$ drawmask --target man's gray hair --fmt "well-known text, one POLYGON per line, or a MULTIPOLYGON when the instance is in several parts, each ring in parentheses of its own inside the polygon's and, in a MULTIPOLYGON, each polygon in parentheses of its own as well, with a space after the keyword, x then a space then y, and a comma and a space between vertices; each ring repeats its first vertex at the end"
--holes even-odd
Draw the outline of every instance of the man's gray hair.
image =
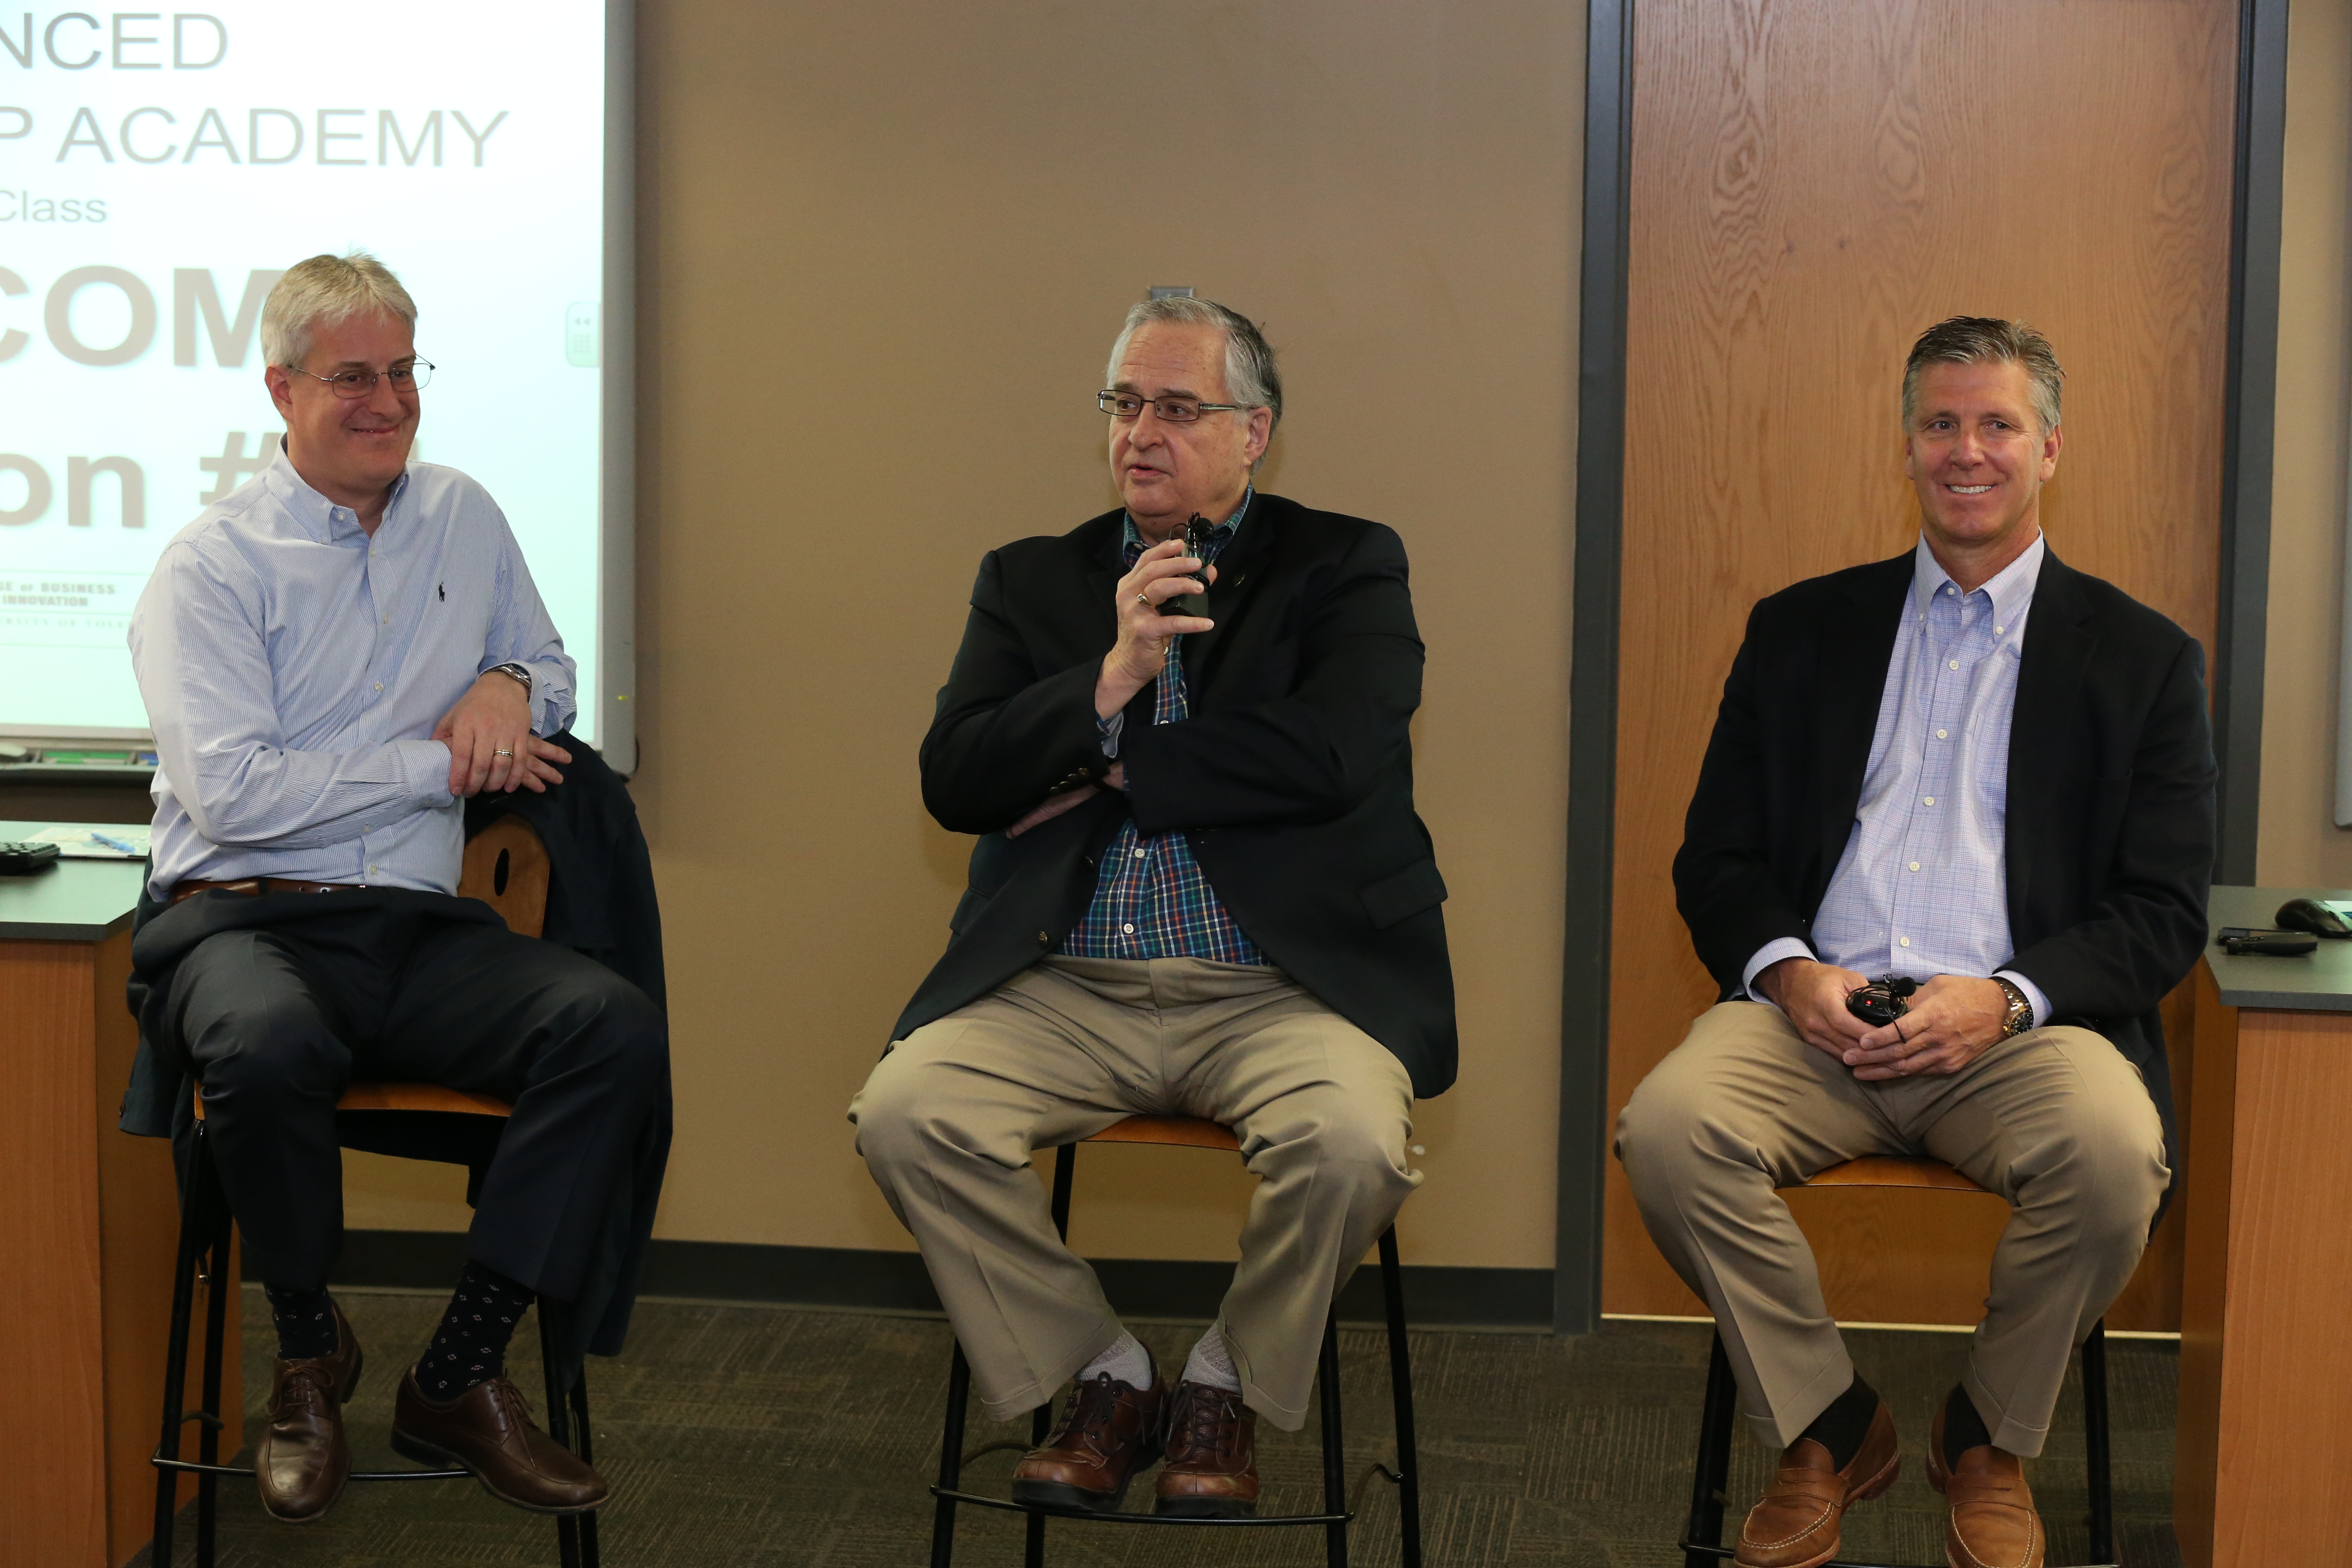
POLYGON ((411 297, 391 271, 366 251, 357 249, 344 256, 318 255, 299 262, 282 275, 264 302, 259 331, 262 350, 268 364, 302 367, 319 329, 335 327, 359 314, 380 311, 397 317, 413 331, 418 312, 411 297))
POLYGON ((1283 412, 1282 390, 1274 353, 1256 326, 1243 315, 1213 301, 1188 296, 1171 296, 1138 302, 1128 312, 1124 326, 1112 345, 1104 384, 1116 383, 1123 356, 1135 331, 1150 322, 1169 322, 1219 327, 1224 331, 1227 399, 1249 408, 1268 407, 1277 426, 1283 412))
POLYGON ((2061 396, 2064 374, 2047 338, 2023 322, 1995 318, 1955 316, 1930 327, 1915 343, 1907 359, 1902 387, 1902 416, 1907 430, 1917 414, 1917 383, 1927 365, 1940 363, 1964 364, 1994 362, 2021 364, 2029 374, 2033 407, 2045 436, 2058 427, 2061 417, 2061 396))

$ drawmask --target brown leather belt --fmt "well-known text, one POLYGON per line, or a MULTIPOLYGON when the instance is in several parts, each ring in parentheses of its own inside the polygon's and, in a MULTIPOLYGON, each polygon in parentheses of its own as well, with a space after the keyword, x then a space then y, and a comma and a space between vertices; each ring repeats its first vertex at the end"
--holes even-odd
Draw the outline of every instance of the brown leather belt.
POLYGON ((247 896, 285 892, 310 894, 363 890, 363 885, 329 883, 298 879, 248 878, 230 880, 191 879, 177 884, 171 893, 169 902, 174 905, 203 891, 218 889, 247 896))

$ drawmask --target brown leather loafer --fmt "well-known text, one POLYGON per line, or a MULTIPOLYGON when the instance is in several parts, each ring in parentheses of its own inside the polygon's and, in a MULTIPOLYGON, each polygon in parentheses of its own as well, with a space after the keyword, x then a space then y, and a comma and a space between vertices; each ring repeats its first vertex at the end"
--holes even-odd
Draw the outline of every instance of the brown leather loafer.
POLYGON ((2017 1457, 1990 1445, 1964 1449, 1954 1466, 1944 1462, 1944 1415, 1940 1406, 1932 1426, 1927 1468, 1929 1481, 1949 1502, 1945 1552, 1949 1568, 2044 1568, 2046 1536, 2017 1457))
POLYGON ((1853 1462, 1839 1469, 1827 1447, 1813 1439, 1801 1439, 1784 1451, 1775 1477, 1747 1518, 1733 1556, 1738 1568, 1815 1568, 1835 1557, 1840 1547, 1842 1515, 1853 1504, 1878 1496, 1891 1486, 1900 1468, 1900 1456, 1891 1410, 1882 1399, 1853 1462))
POLYGON ((404 1376, 397 1394, 391 1442, 397 1452, 424 1465, 467 1469, 494 1498, 530 1511, 555 1514, 584 1512, 599 1508, 608 1497, 608 1486, 592 1467, 532 1425, 528 1402, 513 1384, 502 1376, 479 1384, 443 1405, 422 1394, 411 1368, 404 1376))
POLYGON ((1014 1469, 1011 1493, 1016 1501, 1100 1512, 1116 1510, 1134 1476, 1160 1455, 1166 1392, 1156 1373, 1151 1388, 1140 1391, 1103 1373, 1075 1385, 1066 1413, 1043 1446, 1027 1453, 1014 1469))
POLYGON ((1171 1400, 1165 1464, 1156 1483, 1155 1513, 1162 1516, 1197 1518, 1240 1518, 1255 1515, 1260 1487, 1255 1459, 1255 1413, 1244 1405, 1240 1393, 1187 1381, 1180 1384, 1171 1400))
POLYGON ((256 1450, 255 1468, 259 1499, 266 1512, 284 1523, 308 1523, 324 1515, 341 1496, 352 1468, 342 1420, 342 1406, 356 1388, 364 1361, 362 1350, 338 1304, 332 1310, 339 1343, 329 1356, 275 1360, 267 1409, 268 1423, 256 1450))

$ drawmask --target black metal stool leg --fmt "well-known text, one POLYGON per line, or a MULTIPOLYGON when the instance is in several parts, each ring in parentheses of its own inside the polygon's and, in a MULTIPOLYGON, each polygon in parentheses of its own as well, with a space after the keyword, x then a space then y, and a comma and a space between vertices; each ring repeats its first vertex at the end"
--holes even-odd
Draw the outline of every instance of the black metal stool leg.
MULTIPOLYGON (((539 1300, 537 1314, 542 1360, 542 1385, 547 1409, 549 1436, 559 1445, 571 1447, 569 1414, 564 1397, 565 1384, 562 1374, 562 1353, 558 1324, 562 1308, 543 1298, 539 1300)), ((561 1568, 583 1568, 580 1551, 579 1516, 567 1514, 556 1518, 561 1568)))
MULTIPOLYGON (((1737 1389, 1719 1331, 1712 1340, 1697 1456, 1695 1462, 1691 1506, 1685 1538, 1687 1546, 1720 1547, 1737 1389)), ((1709 1568, 1720 1559, 1710 1553, 1686 1550, 1685 1568, 1709 1568)))
POLYGON ((1422 1568, 1422 1541, 1417 1448, 1401 1263, 1393 1226, 1383 1232, 1379 1244, 1386 1311, 1398 1464, 1401 1529, 1401 1568, 1422 1568))
MULTIPOLYGON (((959 1342, 953 1351, 940 1453, 938 1485, 940 1493, 953 1492, 960 1485, 961 1456, 970 1385, 970 1369, 959 1342)), ((930 1568, 951 1568, 956 1503, 952 1497, 942 1495, 936 1498, 930 1568)))
MULTIPOLYGON (((1341 1409, 1336 1311, 1328 1316, 1318 1372, 1325 1511, 1328 1516, 1341 1516, 1347 1512, 1345 1441, 1341 1409)), ((1348 1527, 1344 1520, 1338 1519, 1326 1525, 1328 1568, 1348 1568, 1348 1527)))
MULTIPOLYGON (((199 1254, 209 1233, 209 1210, 205 1199, 210 1166, 204 1127, 195 1129, 185 1188, 182 1195, 182 1215, 170 1318, 158 1457, 175 1461, 180 1458, 188 1340, 199 1254)), ((158 1468, 153 1525, 151 1540, 151 1563, 168 1566, 173 1550, 179 1471, 158 1468)))
MULTIPOLYGON (((1057 1152, 1051 1199, 1051 1215, 1058 1236, 1066 1242, 1073 1188, 1076 1144, 1063 1144, 1057 1152)), ((1026 1518, 1024 1568, 1045 1568, 1046 1520, 1042 1514, 1031 1513, 1026 1518)), ((1033 1413, 1031 1440, 1033 1447, 1042 1446, 1051 1431, 1051 1398, 1033 1413)))
MULTIPOLYGON (((575 1372, 569 1393, 572 1414, 577 1434, 574 1450, 583 1462, 593 1465, 593 1440, 584 1364, 575 1372)), ((598 1513, 593 1511, 578 1515, 583 1568, 601 1568, 598 1513)))
POLYGON ((1066 1242, 1073 1186, 1076 1144, 1065 1144, 1058 1149, 1051 1197, 1051 1214, 1058 1237, 1066 1242))
POLYGON ((2084 1410, 2091 1555, 2095 1563, 2105 1563, 2114 1562, 2111 1458, 2104 1321, 2095 1321, 2081 1350, 2084 1410))
MULTIPOLYGON (((222 1391, 226 1308, 229 1292, 238 1288, 230 1268, 233 1219, 207 1161, 206 1181, 212 1187, 209 1202, 212 1220, 205 1285, 206 1294, 205 1331, 199 1442, 199 1461, 208 1466, 219 1463, 219 1437, 225 1425, 222 1391)), ((195 1568, 215 1568, 218 1477, 207 1472, 198 1477, 195 1568)))
MULTIPOLYGON (((1042 1514, 1031 1513, 1026 1516, 1024 1542, 1024 1568, 1045 1568, 1045 1519, 1042 1514)), ((1036 1407, 1033 1414, 1031 1427, 1031 1447, 1042 1447, 1051 1429, 1051 1400, 1036 1407)))

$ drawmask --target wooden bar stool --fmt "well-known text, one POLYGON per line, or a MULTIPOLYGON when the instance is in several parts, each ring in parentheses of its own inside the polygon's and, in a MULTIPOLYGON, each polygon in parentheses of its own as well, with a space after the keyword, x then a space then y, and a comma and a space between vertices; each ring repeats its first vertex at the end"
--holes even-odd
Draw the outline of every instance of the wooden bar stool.
MULTIPOLYGON (((1034 1412, 1030 1443, 992 1443, 967 1454, 962 1449, 971 1372, 960 1343, 953 1352, 938 1479, 931 1562, 933 1568, 951 1568, 956 1507, 961 1503, 1026 1513, 1025 1568, 1043 1568, 1047 1517, 1126 1524, 1229 1528, 1323 1526, 1328 1568, 1346 1568, 1349 1528, 1358 1510, 1348 1499, 1335 1309, 1326 1323, 1318 1374, 1323 1482, 1322 1512, 1229 1519, 1164 1517, 1150 1513, 1098 1513, 1022 1502, 961 1490, 961 1468, 980 1455, 1002 1449, 1022 1450, 1044 1441, 1051 1428, 1051 1402, 1034 1412)), ((1374 1474, 1399 1486, 1402 1568, 1422 1568, 1418 1476, 1406 1325, 1397 1244, 1392 1226, 1379 1239, 1399 1460, 1394 1470, 1374 1460, 1358 1484, 1358 1500, 1374 1474)), ((1231 1130, 1213 1121, 1184 1117, 1137 1115, 1129 1117, 1081 1142, 1198 1148, 1238 1152, 1239 1143, 1231 1130)), ((1050 1207, 1057 1232, 1066 1239, 1076 1144, 1058 1149, 1050 1207)))
MULTIPOLYGON (((1686 1568, 1700 1568, 1733 1558, 1734 1550, 1722 1544, 1727 1485, 1738 1393, 1719 1330, 1713 1337, 1690 1510, 1680 1546, 1686 1568)), ((2093 1327, 2082 1348, 2092 1563, 2084 1568, 2114 1568, 2111 1468, 2103 1319, 2093 1327)), ((1948 1164, 1928 1158, 1873 1156, 1832 1165, 1797 1185, 1812 1188, 1902 1188, 1995 1195, 1948 1164)), ((1927 1568, 1924 1565, 1873 1564, 1840 1558, 1822 1568, 1927 1568)))
MULTIPOLYGON (((211 1154, 200 1088, 194 1098, 194 1128, 184 1191, 159 1444, 152 1461, 158 1475, 151 1563, 171 1563, 180 1473, 197 1475, 195 1540, 197 1568, 214 1568, 218 1481, 222 1476, 253 1478, 254 1468, 219 1463, 225 1311, 227 1291, 237 1288, 229 1259, 233 1218, 211 1154), (184 1407, 188 1340, 194 1287, 201 1279, 209 1287, 200 1405, 184 1407), (198 1424, 197 1460, 182 1460, 183 1429, 191 1420, 198 1424)), ((512 815, 497 821, 468 843, 459 893, 492 903, 512 930, 535 937, 541 932, 550 871, 544 847, 527 822, 512 815)), ((477 1148, 490 1150, 511 1107, 496 1099, 430 1084, 375 1081, 351 1085, 336 1104, 337 1117, 398 1115, 460 1116, 477 1148)), ((593 1463, 584 1367, 564 1386, 565 1312, 562 1304, 541 1300, 537 1307, 550 1436, 593 1463)), ((559 1556, 562 1568, 600 1568, 596 1514, 588 1512, 556 1518, 559 1556)), ((466 1469, 354 1471, 352 1482, 467 1479, 466 1469)))

